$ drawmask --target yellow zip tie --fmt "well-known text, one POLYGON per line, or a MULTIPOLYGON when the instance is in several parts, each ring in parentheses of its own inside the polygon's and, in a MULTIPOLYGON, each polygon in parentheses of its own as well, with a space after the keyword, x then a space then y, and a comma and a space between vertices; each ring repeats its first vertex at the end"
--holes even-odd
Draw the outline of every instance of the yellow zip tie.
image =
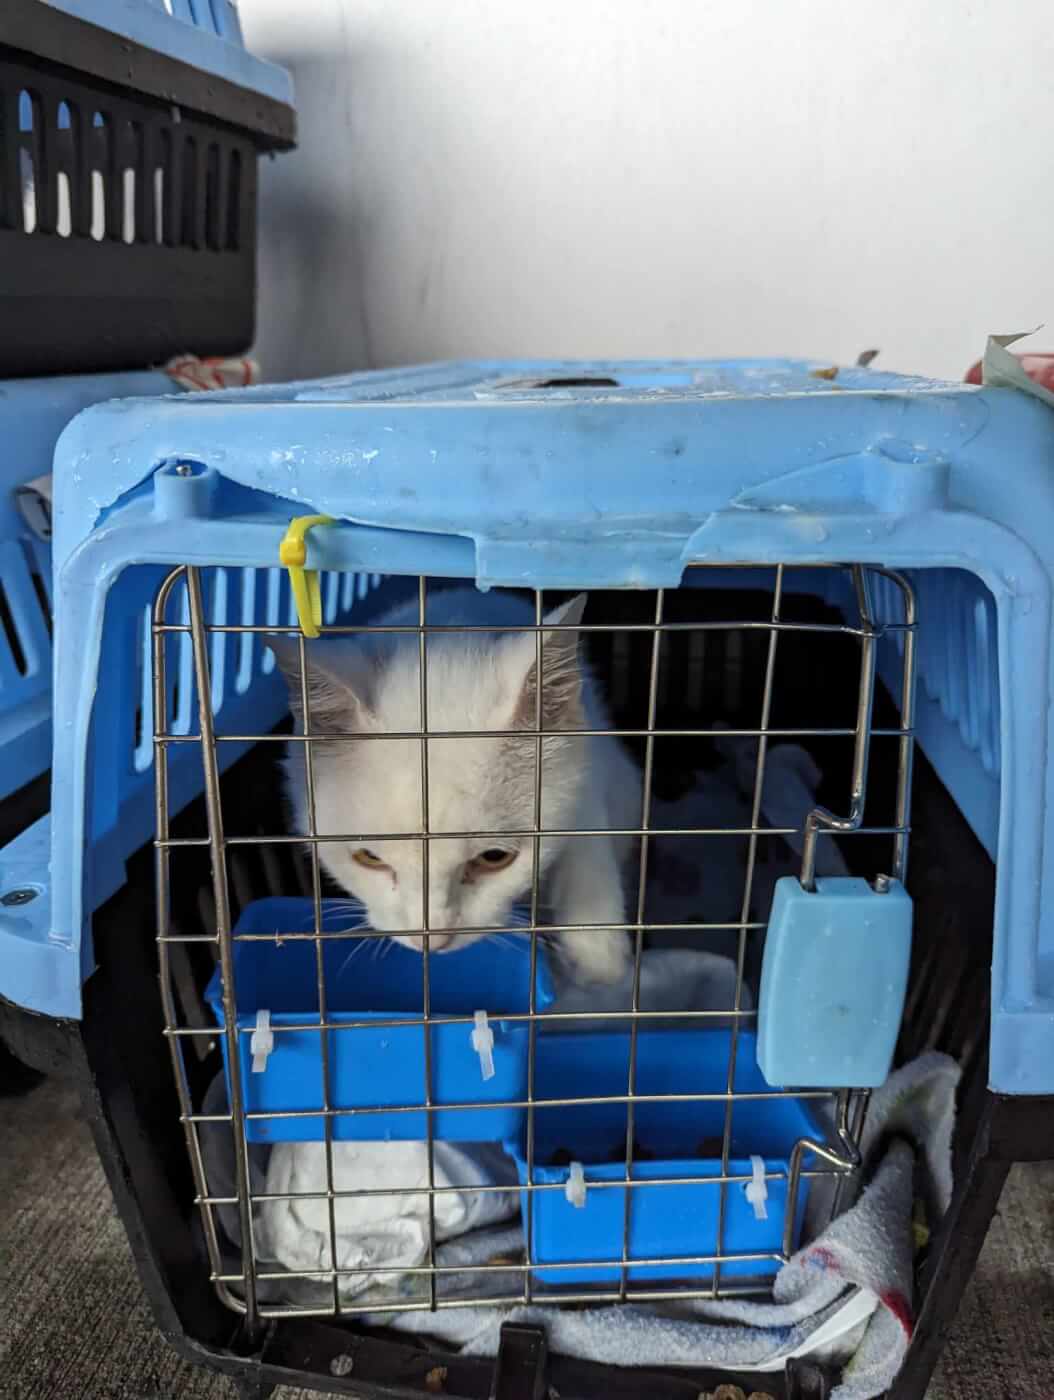
POLYGON ((322 619, 322 605, 318 571, 304 568, 307 556, 306 533, 315 526, 335 524, 334 518, 324 515, 308 515, 294 518, 290 523, 279 547, 280 563, 287 568, 300 627, 305 637, 313 639, 319 636, 322 619))

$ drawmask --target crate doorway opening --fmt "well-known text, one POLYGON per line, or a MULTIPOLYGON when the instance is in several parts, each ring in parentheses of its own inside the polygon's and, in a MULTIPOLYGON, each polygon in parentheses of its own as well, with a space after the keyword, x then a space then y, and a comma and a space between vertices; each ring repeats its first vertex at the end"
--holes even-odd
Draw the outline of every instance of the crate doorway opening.
POLYGON ((683 587, 661 593, 591 592, 580 614, 570 593, 519 594, 520 619, 495 637, 493 625, 433 622, 457 583, 389 577, 346 600, 338 581, 320 648, 367 648, 367 677, 354 703, 376 701, 377 670, 396 647, 410 679, 398 725, 334 724, 332 700, 293 624, 234 609, 223 571, 175 570, 153 608, 151 667, 159 820, 160 945, 166 1016, 212 1273, 225 1303, 267 1317, 295 1306, 344 1314, 539 1297, 625 1300, 672 1288, 685 1297, 764 1291, 810 1214, 829 1212, 852 1166, 865 1095, 850 1088, 770 1085, 758 1068, 757 1036, 767 922, 778 882, 856 878, 869 889, 906 874, 911 769, 915 602, 910 583, 876 568, 689 569, 683 587), (604 842, 615 835, 630 849, 619 870, 622 916, 576 933, 624 942, 625 974, 603 986, 569 973, 545 883, 544 843, 604 842), (530 809, 516 826, 444 825, 429 748, 481 741, 517 749, 530 809), (455 633, 480 641, 519 649, 523 672, 505 726, 436 728, 428 693, 443 681, 438 658, 455 633), (613 743, 640 788, 634 818, 571 829, 544 822, 548 753, 570 743, 613 743), (319 821, 319 769, 339 746, 398 745, 398 773, 421 805, 411 830, 370 829, 349 804, 339 823, 319 821), (440 842, 475 843, 460 878, 481 881, 514 840, 530 876, 485 938, 447 952, 444 941, 464 929, 434 923, 427 886, 440 842), (392 943, 333 877, 325 845, 343 845, 369 876, 398 876, 385 847, 415 847, 421 920, 398 930, 418 948, 392 943), (223 699, 253 649, 252 684, 281 685, 263 647, 284 628, 293 717, 261 733, 225 722, 223 699), (592 675, 605 703, 603 725, 546 706, 545 682, 571 669, 592 675), (377 1201, 413 1226, 414 1248, 376 1263, 354 1248, 377 1201), (468 1270, 443 1263, 445 1245, 464 1221, 504 1230, 504 1254, 468 1270), (187 747, 204 763, 206 801, 179 817, 166 806, 167 764, 187 747), (214 870, 193 935, 172 918, 183 863, 209 852, 214 870), (404 1176, 347 1177, 348 1153, 364 1159, 387 1147, 404 1176), (295 1219, 316 1254, 281 1257, 281 1220, 295 1219), (252 764, 260 799, 247 807, 237 771, 252 764), (169 713, 177 673, 182 718, 169 713), (248 755, 226 773, 225 750, 248 755))

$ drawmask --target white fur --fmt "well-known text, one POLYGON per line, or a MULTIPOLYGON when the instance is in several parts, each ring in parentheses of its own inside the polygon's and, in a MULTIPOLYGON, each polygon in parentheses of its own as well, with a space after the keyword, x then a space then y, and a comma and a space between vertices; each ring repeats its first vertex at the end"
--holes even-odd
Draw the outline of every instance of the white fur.
MULTIPOLYGON (((531 889, 534 839, 505 833, 531 831, 535 821, 536 739, 516 733, 535 726, 536 633, 427 633, 427 703, 429 732, 457 731, 460 737, 428 740, 428 829, 433 833, 484 833, 428 843, 429 930, 489 930, 510 926, 512 909, 531 889), (519 853, 508 869, 481 874, 468 863, 494 846, 519 853), (497 739, 479 733, 504 730, 497 739)), ((322 739, 312 746, 318 835, 348 835, 348 842, 320 843, 321 864, 332 877, 365 905, 371 926, 414 948, 422 947, 424 841, 376 841, 373 837, 422 831, 422 746, 419 738, 322 739), (360 848, 372 849, 391 869, 365 868, 351 857, 360 848)), ((367 735, 421 732, 419 634, 412 633, 325 640, 307 646, 309 701, 312 733, 367 735)), ((539 842, 541 901, 560 930, 559 949, 576 981, 612 982, 625 973, 630 947, 627 934, 605 927, 626 922, 621 867, 634 844, 631 838, 543 836, 539 842), (575 931, 583 923, 602 927, 575 931)), ((641 782, 637 767, 614 737, 555 735, 542 740, 541 829, 558 831, 637 827, 641 817, 641 782)), ((578 632, 544 632, 543 697, 545 730, 612 727, 597 685, 579 659, 578 632)), ((429 625, 517 626, 534 624, 534 608, 514 595, 455 588, 428 597, 429 625)), ((286 770, 299 833, 309 835, 304 744, 292 744, 286 770)), ((292 702, 302 729, 298 643, 272 644, 290 683, 292 702)), ((440 933, 430 935, 430 952, 449 951, 480 934, 440 933)), ((549 624, 580 622, 585 594, 545 617, 549 624)), ((417 625, 416 600, 377 620, 378 625, 417 625)))

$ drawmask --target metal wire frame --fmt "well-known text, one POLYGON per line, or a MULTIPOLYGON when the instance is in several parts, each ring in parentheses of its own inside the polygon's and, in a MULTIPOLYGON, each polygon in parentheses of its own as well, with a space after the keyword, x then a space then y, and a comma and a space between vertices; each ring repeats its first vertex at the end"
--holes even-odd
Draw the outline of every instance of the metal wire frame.
MULTIPOLYGON (((531 952, 531 992, 528 1012, 501 1014, 503 1020, 528 1022, 530 1051, 526 1100, 493 1105, 523 1109, 526 1117, 526 1240, 531 1241, 535 1196, 564 1186, 534 1181, 535 1109, 625 1103, 627 1123, 624 1177, 590 1184, 589 1190, 624 1189, 625 1205, 620 1257, 543 1265, 546 1272, 594 1267, 619 1272, 618 1287, 558 1292, 559 1301, 649 1301, 668 1297, 671 1289, 631 1284, 630 1271, 655 1266, 713 1267, 710 1282, 697 1288, 676 1285, 677 1297, 737 1296, 760 1287, 721 1279, 722 1266, 784 1258, 792 1247, 800 1182, 834 1176, 841 1186, 860 1160, 857 1145, 867 1098, 828 1091, 748 1093, 734 1089, 739 1031, 757 1012, 742 1005, 748 936, 766 927, 750 917, 759 837, 796 835, 796 828, 769 828, 760 822, 768 749, 775 740, 852 736, 854 755, 848 816, 839 817, 818 807, 806 820, 802 880, 810 885, 820 835, 887 835, 895 839, 891 874, 902 879, 906 869, 913 741, 916 610, 913 591, 905 578, 884 570, 850 569, 860 624, 789 623, 780 615, 785 571, 777 566, 770 617, 763 622, 671 623, 664 620, 664 593, 658 592, 652 623, 557 627, 543 622, 542 593, 536 593, 534 626, 444 627, 426 623, 426 580, 419 579, 417 626, 330 626, 324 631, 349 635, 381 630, 418 637, 421 729, 375 736, 420 741, 423 809, 418 833, 319 834, 316 829, 312 730, 303 637, 295 629, 205 622, 199 570, 185 565, 169 574, 156 598, 153 627, 159 953, 166 1025, 213 1283, 225 1305, 245 1314, 251 1328, 270 1317, 371 1313, 459 1307, 478 1302, 528 1302, 536 1297, 532 1260, 472 1265, 470 1275, 508 1274, 521 1282, 506 1298, 439 1297, 438 1281, 466 1270, 436 1263, 435 1199, 461 1188, 435 1186, 431 1030, 442 1025, 472 1023, 472 1018, 431 1013, 429 964, 431 936, 447 932, 429 926, 428 855, 432 840, 519 836, 532 842, 531 924, 506 930, 529 935, 531 952), (276 938, 311 940, 315 946, 319 1014, 310 1025, 320 1033, 322 1108, 249 1113, 237 1074, 230 1076, 230 1114, 204 1114, 194 1110, 182 1056, 182 1045, 217 1033, 208 1027, 179 1025, 168 949, 177 942, 216 944, 223 976, 224 1033, 231 1065, 237 1064, 237 1018, 232 947, 237 940, 272 941, 276 938), (534 632, 536 640, 535 726, 514 734, 535 740, 535 801, 532 827, 524 832, 433 833, 429 830, 427 745, 432 738, 505 737, 511 731, 431 731, 428 726, 427 639, 432 632, 534 632), (648 634, 651 638, 646 728, 560 731, 561 736, 618 735, 645 741, 642 815, 638 828, 556 831, 542 826, 542 634, 557 630, 648 634), (422 1016, 333 1021, 327 1013, 322 943, 336 939, 385 938, 372 930, 324 930, 319 849, 326 841, 418 840, 422 842, 424 898, 422 934, 422 1016), (583 928, 622 928, 634 936, 631 1008, 614 1012, 539 1013, 534 999, 539 936, 561 931, 541 918, 539 852, 541 836, 636 836, 640 842, 637 918, 619 925, 579 925, 583 928), (739 932, 734 1005, 726 1010, 669 1013, 642 1010, 638 1002, 644 933, 671 925, 645 921, 649 842, 654 835, 745 836, 748 850, 740 920, 677 925, 696 931, 727 929, 739 932), (333 1185, 333 1121, 342 1115, 425 1111, 430 1229, 428 1263, 410 1269, 338 1268, 335 1204, 345 1197, 422 1195, 421 1187, 342 1191, 333 1185), (633 1116, 641 1103, 724 1103, 720 1173, 696 1179, 720 1191, 717 1249, 712 1255, 644 1258, 629 1253, 633 1201, 640 1188, 685 1185, 685 1177, 635 1178, 633 1116), (731 1170, 734 1103, 788 1097, 834 1101, 836 1143, 802 1139, 793 1149, 788 1171, 783 1255, 728 1253, 724 1243, 727 1190, 752 1178, 731 1170), (669 635, 700 631, 764 632, 768 638, 760 726, 737 729, 656 728, 661 647, 669 635), (716 735, 758 740, 750 825, 742 828, 651 828, 650 807, 655 738, 716 735), (208 634, 284 632, 300 638, 302 735, 216 735, 211 706, 208 634), (305 744, 309 831, 297 835, 235 836, 224 833, 217 746, 224 742, 290 742, 305 744), (778 641, 788 631, 858 638, 862 652, 856 723, 849 728, 778 729, 770 726, 778 641), (295 843, 309 850, 315 929, 307 933, 236 935, 232 931, 225 853, 232 847, 295 843), (425 1081, 421 1103, 344 1109, 330 1104, 330 1036, 365 1026, 420 1026, 424 1039, 425 1081), (533 1075, 539 1014, 549 1021, 610 1020, 630 1027, 630 1056, 626 1094, 538 1099, 533 1075), (657 1095, 636 1092, 638 1027, 673 1020, 729 1024, 732 1044, 725 1092, 657 1095), (283 1193, 252 1192, 245 1126, 255 1119, 301 1118, 324 1121, 326 1191, 283 1193), (325 1199, 328 1206, 330 1268, 293 1272, 261 1269, 253 1235, 254 1207, 275 1199, 325 1199), (216 922, 215 933, 173 934, 169 914, 172 850, 206 844, 212 856, 216 922), (188 742, 201 744, 208 826, 205 838, 171 837, 167 774, 168 746, 188 742), (199 733, 172 734, 167 723, 166 645, 181 636, 190 638, 198 700, 199 733), (882 736, 898 739, 896 810, 892 826, 863 827, 870 740, 882 736), (877 639, 894 631, 904 632, 900 725, 890 730, 872 726, 877 639), (424 1278, 428 1298, 356 1306, 341 1297, 340 1279, 387 1272, 424 1278), (216 1123, 231 1125, 237 1195, 222 1197, 209 1191, 198 1129, 216 1123), (300 1278, 330 1284, 329 1306, 260 1305, 259 1283, 300 1278), (903 598, 904 621, 874 621, 867 579, 869 571, 889 577, 903 598), (243 1244, 240 1270, 225 1269, 215 1213, 220 1206, 237 1206, 243 1244), (187 622, 166 621, 173 593, 180 582, 187 588, 187 622)), ((479 1106, 442 1104, 444 1112, 479 1106)))
MULTIPOLYGON (((171 914, 170 851, 164 843, 169 827, 167 745, 155 744, 156 881, 161 993, 167 1029, 178 1025, 168 941, 171 914)), ((244 1314, 251 1330, 259 1325, 256 1278, 251 1265, 243 1268, 242 1286, 245 1301, 232 1293, 222 1278, 222 1253, 213 1206, 202 1204, 202 1219, 211 1270, 221 1302, 244 1314)), ((238 1209, 241 1238, 246 1244, 242 1259, 252 1257, 252 1205, 247 1143, 241 1121, 244 1110, 241 1086, 232 1084, 230 1121, 238 1191, 238 1209)), ((237 1037, 229 902, 225 874, 216 881, 216 940, 225 972, 223 990, 228 1053, 237 1055, 237 1037)), ((181 568, 171 573, 162 584, 155 602, 154 617, 163 620, 177 581, 183 581, 198 624, 192 636, 195 670, 200 683, 207 674, 208 661, 202 616, 200 578, 196 570, 181 568)), ((191 1100, 186 1068, 176 1039, 169 1040, 195 1186, 199 1199, 207 1195, 206 1175, 199 1134, 190 1120, 191 1100)), ((205 783, 212 788, 210 812, 221 819, 213 828, 213 858, 221 869, 225 861, 218 771, 215 752, 206 753, 207 743, 202 742, 205 783)), ((153 632, 154 715, 167 717, 168 705, 166 638, 162 632, 153 632)), ((211 689, 207 682, 198 686, 202 736, 212 730, 211 689)))
MULTIPOLYGON (((768 735, 763 732, 759 735, 751 811, 751 825, 740 919, 745 922, 749 917, 757 852, 757 827, 760 819, 768 749, 768 735)), ((784 579, 784 570, 780 565, 776 571, 771 614, 773 628, 770 632, 762 694, 761 730, 767 729, 771 713, 780 618, 784 579)), ((738 1013, 741 1006, 747 947, 747 932, 740 928, 737 949, 736 985, 733 1010, 738 1013)), ((733 1101, 731 1096, 726 1103, 721 1162, 723 1176, 728 1174, 731 1149, 733 1101)), ((732 1021, 727 1083, 729 1097, 733 1092, 739 1047, 739 1016, 732 1021)), ((727 1186, 721 1184, 718 1223, 718 1254, 722 1255, 726 1224, 727 1186)), ((788 1193, 787 1217, 792 1231, 799 1187, 795 1182, 793 1192, 788 1193)), ((714 1267, 712 1294, 716 1298, 720 1293, 721 1263, 714 1267)), ((866 720, 870 724, 870 703, 866 720)))
MULTIPOLYGON (((324 1111, 324 1155, 327 1190, 331 1283, 333 1310, 338 1313, 340 1308, 337 1257, 333 1162, 332 1119, 329 1113, 331 1075, 329 1030, 320 1030, 322 1107, 324 1111)), ((321 867, 318 845, 313 841, 310 846, 312 899, 315 930, 316 982, 320 1023, 328 1022, 322 932, 323 928, 321 867)), ((305 779, 307 794, 309 837, 317 836, 314 767, 314 747, 308 744, 305 751, 305 779)), ((300 670, 301 702, 304 714, 308 717, 310 703, 305 642, 302 632, 298 638, 298 654, 300 670)), ((226 966, 223 967, 225 1023, 229 1014, 226 1003, 226 966)), ((199 695, 203 690, 204 674, 199 672, 199 695)), ((211 829, 213 813, 209 805, 209 823, 211 829)), ((242 1239, 251 1238, 243 1229, 242 1239)), ((222 884, 226 884, 225 863, 222 884)), ((214 884, 216 867, 214 862, 214 884)))

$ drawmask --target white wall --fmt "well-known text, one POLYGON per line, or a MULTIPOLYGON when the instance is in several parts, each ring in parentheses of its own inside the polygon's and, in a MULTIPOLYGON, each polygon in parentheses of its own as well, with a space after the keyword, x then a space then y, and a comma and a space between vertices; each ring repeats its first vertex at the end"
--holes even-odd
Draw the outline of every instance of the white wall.
POLYGON ((259 353, 271 378, 450 356, 804 354, 851 360, 864 347, 882 347, 880 365, 959 377, 990 330, 1017 330, 1054 315, 1054 180, 1050 179, 1054 24, 1043 0, 663 0, 240 0, 244 29, 254 50, 292 66, 298 90, 301 149, 264 169, 259 353))

